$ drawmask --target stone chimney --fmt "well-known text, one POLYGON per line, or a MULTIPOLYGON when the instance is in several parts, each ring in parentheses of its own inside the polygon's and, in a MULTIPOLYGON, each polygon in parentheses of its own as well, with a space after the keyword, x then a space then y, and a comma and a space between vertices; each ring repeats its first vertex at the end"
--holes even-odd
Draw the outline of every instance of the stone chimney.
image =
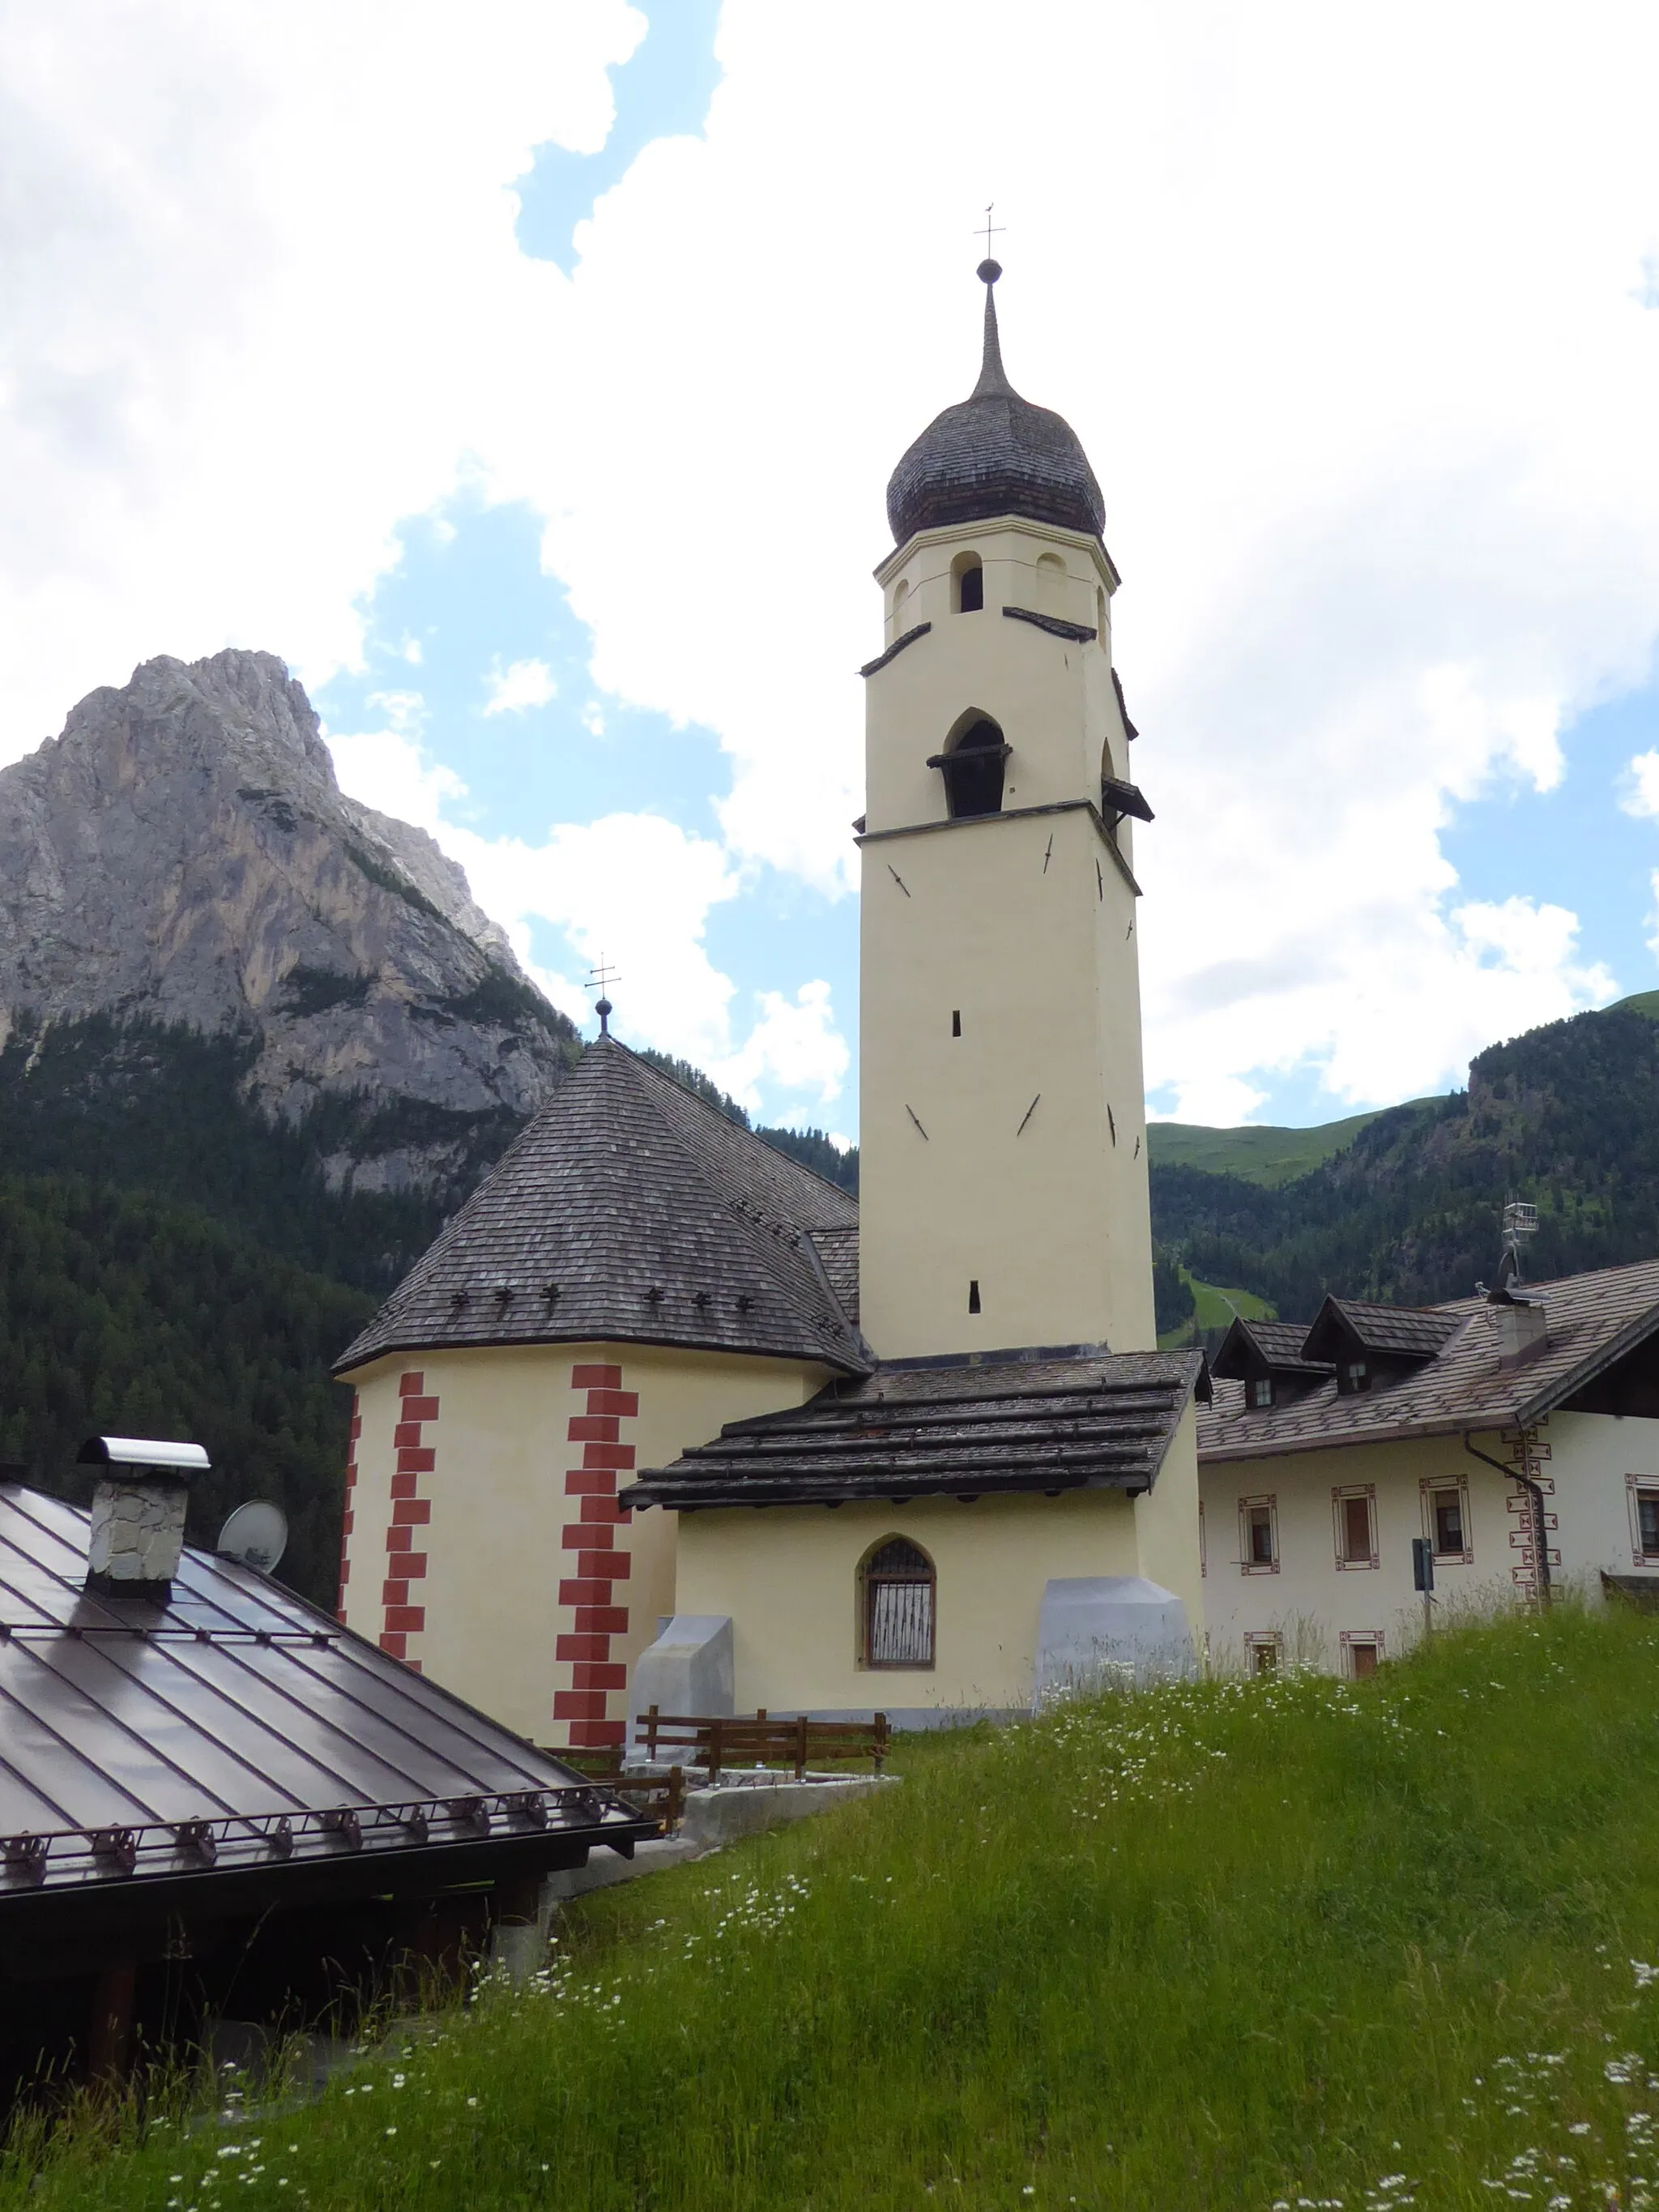
POLYGON ((181 1560, 191 1475, 209 1471, 209 1456, 199 1445, 143 1439, 94 1437, 82 1444, 76 1463, 100 1467, 91 1505, 87 1590, 93 1595, 167 1603, 181 1560))
POLYGON ((1489 1293, 1489 1307, 1496 1334, 1501 1368, 1518 1366, 1539 1356, 1548 1346, 1547 1316, 1542 1302, 1515 1297, 1505 1292, 1489 1293))

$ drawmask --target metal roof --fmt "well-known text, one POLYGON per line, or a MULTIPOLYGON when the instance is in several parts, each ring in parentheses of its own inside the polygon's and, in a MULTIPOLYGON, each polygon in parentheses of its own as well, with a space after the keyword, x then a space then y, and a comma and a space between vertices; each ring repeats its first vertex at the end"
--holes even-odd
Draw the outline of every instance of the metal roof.
POLYGON ((100 1465, 185 1474, 210 1472, 210 1461, 204 1446, 191 1443, 111 1437, 96 1437, 87 1439, 77 1455, 77 1465, 100 1465))
POLYGON ((728 1424, 716 1440, 687 1452, 666 1469, 647 1473, 618 1500, 627 1509, 655 1504, 682 1510, 709 1506, 830 1504, 853 1499, 1065 1491, 1086 1487, 1142 1492, 1152 1486, 1182 1412, 1204 1376, 1201 1354, 1194 1352, 1000 1358, 994 1364, 886 1364, 858 1382, 831 1385, 803 1407, 728 1424))
POLYGON ((242 1563, 186 1548, 167 1603, 87 1594, 88 1516, 64 1503, 11 1484, 0 1485, 0 1926, 10 1904, 58 1891, 78 1892, 229 1869, 267 1871, 276 1880, 309 1866, 417 1853, 441 1862, 444 1846, 549 1841, 568 1863, 576 1840, 625 1846, 653 1830, 635 1811, 242 1563))

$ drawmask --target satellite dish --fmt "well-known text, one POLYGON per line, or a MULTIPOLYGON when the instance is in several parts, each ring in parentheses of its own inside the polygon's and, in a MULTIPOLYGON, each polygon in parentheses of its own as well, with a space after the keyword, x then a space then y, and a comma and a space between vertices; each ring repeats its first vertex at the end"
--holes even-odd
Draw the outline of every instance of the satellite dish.
POLYGON ((286 1515, 276 1503, 263 1499, 249 1501, 236 1508, 223 1525, 216 1548, 219 1555, 230 1557, 262 1573, 270 1574, 284 1553, 289 1534, 286 1515))

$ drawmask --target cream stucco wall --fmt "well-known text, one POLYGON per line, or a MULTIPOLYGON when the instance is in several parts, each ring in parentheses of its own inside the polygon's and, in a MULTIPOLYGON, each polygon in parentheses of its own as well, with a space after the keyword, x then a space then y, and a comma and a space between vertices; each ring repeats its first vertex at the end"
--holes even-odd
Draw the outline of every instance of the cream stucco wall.
MULTIPOLYGON (((1196 1449, 1196 1402, 1189 1400, 1170 1444, 1154 1486, 1134 1502, 1138 1573, 1174 1592, 1183 1602, 1195 1652, 1202 1650, 1205 1630, 1204 1593, 1200 1544, 1200 1483, 1196 1449)), ((1058 1577, 1078 1571, 1060 1565, 1052 1570, 1058 1577)))
MULTIPOLYGON (((1204 1609, 1212 1663, 1225 1668, 1244 1663, 1247 1634, 1279 1634, 1285 1653, 1334 1668, 1342 1664, 1342 1633, 1381 1635, 1386 1656, 1396 1656, 1423 1632, 1423 1601, 1413 1587, 1412 1540, 1431 1533, 1423 1499, 1425 1487, 1464 1484, 1468 1559, 1436 1560, 1437 1620, 1527 1595, 1532 1589, 1533 1507, 1520 1486, 1467 1452, 1455 1436, 1203 1464, 1199 1479, 1204 1510, 1204 1609), (1373 1491, 1377 1565, 1338 1565, 1335 1492, 1373 1491), (1244 1570, 1239 1509, 1249 1499, 1271 1499, 1278 1532, 1278 1571, 1244 1570)), ((1659 1476, 1659 1421, 1559 1413, 1541 1422, 1528 1440, 1529 1469, 1545 1487, 1553 1579, 1599 1598, 1599 1571, 1656 1573, 1634 1559, 1626 1475, 1659 1476)), ((1513 1439, 1489 1431, 1472 1437, 1480 1450, 1509 1465, 1513 1439)))
POLYGON ((1104 619, 1112 575, 1093 541, 1027 524, 917 537, 883 568, 891 622, 932 621, 934 628, 868 680, 861 949, 861 1320, 867 1339, 883 1357, 1103 1340, 1119 1352, 1154 1345, 1135 911, 1127 824, 1109 836, 1097 813, 1102 770, 1128 779, 1127 743, 1110 679, 1109 641, 1070 641, 1002 616, 1003 605, 1036 605, 1091 625, 1104 619), (950 823, 941 775, 926 763, 970 712, 990 715, 1012 746, 1001 814, 950 823), (980 552, 987 578, 981 612, 951 613, 950 562, 968 549, 980 552), (898 582, 910 586, 898 617, 890 611, 898 582))
MULTIPOLYGON (((565 1536, 581 1522, 584 1496, 569 1491, 569 1474, 611 1449, 583 1437, 592 1393, 571 1380, 577 1368, 620 1368, 622 1398, 637 1397, 637 1412, 617 1421, 618 1462, 611 1470, 624 1488, 635 1471, 663 1465, 729 1421, 803 1402, 828 1376, 808 1364, 617 1344, 555 1345, 410 1352, 377 1362, 356 1376, 360 1425, 343 1612, 350 1627, 377 1638, 387 1622, 382 1592, 388 1565, 403 1376, 417 1370, 439 1409, 420 1434, 434 1463, 414 1476, 414 1502, 429 1509, 416 1529, 426 1571, 409 1589, 425 1615, 404 1649, 428 1674, 518 1732, 543 1742, 576 1741, 555 1711, 556 1698, 572 1687, 574 1662, 559 1657, 559 1639, 576 1629, 576 1607, 561 1601, 561 1587, 577 1573, 577 1556, 565 1536)), ((605 1663, 627 1669, 675 1607, 676 1518, 656 1511, 623 1518, 614 1528, 614 1548, 627 1553, 630 1571, 611 1594, 628 1622, 610 1638, 605 1663)), ((611 1689, 607 1710, 618 1722, 625 1712, 625 1693, 611 1689)))
POLYGON ((683 1516, 679 1547, 679 1611, 732 1618, 738 1710, 822 1712, 1008 1711, 1030 1706, 1040 1610, 1045 1584, 1052 1577, 1132 1575, 1139 1571, 1134 1507, 1119 1492, 1076 1492, 1057 1498, 983 1496, 972 1505, 942 1498, 893 1504, 700 1511, 683 1516), (858 1569, 877 1542, 897 1535, 921 1546, 937 1573, 936 1663, 930 1670, 869 1668, 859 1665, 858 1569))

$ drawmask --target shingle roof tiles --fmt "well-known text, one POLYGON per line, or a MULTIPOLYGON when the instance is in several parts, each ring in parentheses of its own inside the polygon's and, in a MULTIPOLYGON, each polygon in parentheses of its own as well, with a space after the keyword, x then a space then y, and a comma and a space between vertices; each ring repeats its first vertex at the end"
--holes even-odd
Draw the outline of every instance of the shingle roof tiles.
MULTIPOLYGON (((1518 1364, 1502 1364, 1495 1309, 1475 1297, 1414 1312, 1434 1322, 1443 1341, 1437 1355, 1408 1376, 1354 1395, 1339 1395, 1334 1378, 1284 1405, 1248 1409, 1241 1383, 1218 1380, 1212 1405, 1199 1413, 1199 1455, 1208 1462, 1269 1456, 1334 1444, 1352 1444, 1401 1436, 1516 1426, 1534 1419, 1659 1327, 1659 1261, 1522 1286, 1524 1297, 1544 1304, 1548 1333, 1542 1351, 1518 1364)), ((1363 1305, 1366 1316, 1401 1310, 1363 1305)))
POLYGON ((630 1341, 807 1358, 852 1374, 867 1369, 870 1358, 812 1244, 812 1231, 856 1231, 857 1203, 605 1037, 593 1044, 335 1366, 343 1374, 389 1352, 554 1341, 630 1341))
POLYGON ((715 1505, 833 1503, 849 1498, 1068 1490, 1086 1486, 1143 1491, 1152 1484, 1202 1369, 1199 1353, 1089 1355, 991 1365, 884 1366, 855 1384, 830 1385, 805 1406, 727 1425, 716 1440, 682 1455, 670 1468, 646 1474, 622 1502, 687 1510, 715 1505))

